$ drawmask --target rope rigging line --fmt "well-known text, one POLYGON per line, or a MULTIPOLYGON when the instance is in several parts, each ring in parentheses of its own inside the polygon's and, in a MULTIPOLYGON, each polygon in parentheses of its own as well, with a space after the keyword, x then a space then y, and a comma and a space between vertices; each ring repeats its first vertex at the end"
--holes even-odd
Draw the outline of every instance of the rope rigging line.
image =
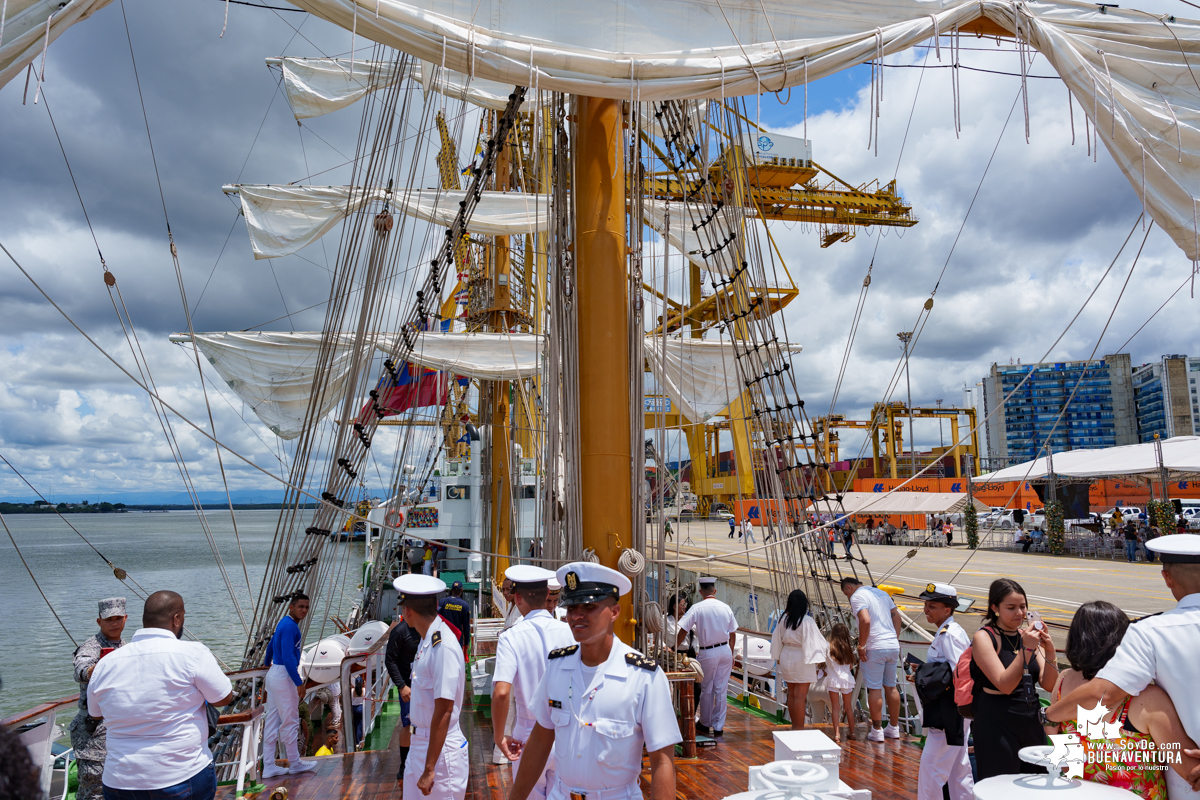
POLYGON ((0 524, 4 527, 5 531, 17 554, 30 577, 49 609, 64 632, 75 647, 79 646, 63 622, 45 594, 33 573, 12 534, 2 513, 0 513, 0 524))

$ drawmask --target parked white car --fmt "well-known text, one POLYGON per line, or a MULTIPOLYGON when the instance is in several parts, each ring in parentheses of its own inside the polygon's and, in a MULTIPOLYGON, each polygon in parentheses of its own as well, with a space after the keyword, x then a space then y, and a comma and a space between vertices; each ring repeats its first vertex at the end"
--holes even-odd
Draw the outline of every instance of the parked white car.
POLYGON ((1130 506, 1116 506, 1100 515, 1101 519, 1106 523, 1110 521, 1117 509, 1120 509, 1123 518, 1127 521, 1132 517, 1135 521, 1144 514, 1144 510, 1138 507, 1130 506))

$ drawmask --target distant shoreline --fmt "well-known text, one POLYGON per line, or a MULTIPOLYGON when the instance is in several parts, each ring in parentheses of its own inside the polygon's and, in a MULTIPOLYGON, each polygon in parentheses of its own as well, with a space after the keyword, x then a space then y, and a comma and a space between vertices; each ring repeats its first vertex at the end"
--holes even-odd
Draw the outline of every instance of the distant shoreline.
MULTIPOLYGON (((100 502, 86 504, 59 504, 59 505, 0 502, 0 514, 107 514, 111 513, 193 511, 195 507, 189 504, 131 504, 100 502)), ((235 510, 279 510, 285 506, 281 503, 233 503, 231 507, 235 510)), ((227 510, 230 506, 226 503, 204 503, 201 507, 205 510, 227 510)), ((303 509, 312 509, 317 506, 313 502, 298 506, 303 509)))

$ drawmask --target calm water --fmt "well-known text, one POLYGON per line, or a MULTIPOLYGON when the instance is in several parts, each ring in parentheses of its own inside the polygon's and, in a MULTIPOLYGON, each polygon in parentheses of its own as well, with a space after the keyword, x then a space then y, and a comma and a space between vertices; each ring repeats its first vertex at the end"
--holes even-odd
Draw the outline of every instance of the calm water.
MULTIPOLYGON (((246 635, 195 512, 70 515, 66 517, 97 549, 148 592, 167 588, 181 593, 187 604, 186 627, 232 669, 238 667, 246 635)), ((78 691, 70 673, 73 646, 42 599, 8 539, 0 529, 0 607, 11 626, 0 651, 0 716, 5 716, 78 691)), ((129 615, 124 637, 127 641, 140 626, 142 603, 132 590, 116 580, 110 568, 56 515, 6 515, 5 520, 42 590, 77 643, 96 632, 97 599, 126 595, 129 615)), ((249 592, 228 512, 206 512, 216 542, 248 623, 266 567, 278 513, 270 510, 237 511, 238 528, 251 588, 249 592)), ((340 543, 336 548, 349 548, 349 577, 327 612, 344 617, 356 593, 363 553, 362 543, 340 543)))

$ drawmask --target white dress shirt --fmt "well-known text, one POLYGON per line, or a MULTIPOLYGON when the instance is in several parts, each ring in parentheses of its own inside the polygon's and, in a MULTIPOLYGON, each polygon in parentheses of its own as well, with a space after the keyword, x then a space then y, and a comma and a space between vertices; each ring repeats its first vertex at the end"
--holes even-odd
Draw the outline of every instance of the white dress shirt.
POLYGON ((456 744, 462 739, 459 720, 465 685, 465 666, 463 653, 457 639, 442 618, 438 616, 434 619, 422 640, 413 661, 410 709, 410 719, 421 737, 428 737, 433 717, 435 699, 452 699, 453 704, 446 741, 447 745, 456 744))
POLYGON ((1096 676, 1111 682, 1125 692, 1135 696, 1142 692, 1152 680, 1172 698, 1184 729, 1194 741, 1200 741, 1200 702, 1196 702, 1194 693, 1200 684, 1200 603, 1200 592, 1186 596, 1171 610, 1139 620, 1128 627, 1114 655, 1096 676))
POLYGON ((971 639, 959 623, 952 616, 944 622, 935 635, 927 651, 927 662, 932 663, 942 662, 949 663, 954 668, 965 650, 971 646, 971 639))
POLYGON ((683 630, 695 630, 699 648, 706 648, 723 643, 728 643, 730 634, 735 633, 738 627, 732 608, 714 597, 705 599, 690 607, 679 622, 679 628, 683 630))
POLYGON ((642 747, 651 752, 682 742, 672 703, 669 682, 656 664, 614 637, 608 660, 597 668, 584 668, 578 645, 555 651, 548 660, 546 672, 534 698, 533 711, 538 724, 555 732, 553 751, 557 766, 557 779, 571 791, 598 792, 636 786, 642 766, 642 747))
POLYGON ((170 787, 194 776, 214 760, 207 745, 208 731, 204 702, 215 703, 230 694, 233 686, 210 651, 202 643, 179 640, 170 630, 144 627, 136 632, 129 643, 98 662, 88 685, 88 714, 104 718, 107 731, 107 753, 103 777, 104 785, 115 789, 148 790, 170 787))
POLYGON ((549 651, 575 644, 574 637, 566 623, 555 620, 547 610, 532 610, 524 619, 500 635, 497 645, 493 682, 506 682, 511 684, 517 715, 512 735, 518 741, 526 742, 535 723, 531 708, 533 697, 545 671, 549 651))

